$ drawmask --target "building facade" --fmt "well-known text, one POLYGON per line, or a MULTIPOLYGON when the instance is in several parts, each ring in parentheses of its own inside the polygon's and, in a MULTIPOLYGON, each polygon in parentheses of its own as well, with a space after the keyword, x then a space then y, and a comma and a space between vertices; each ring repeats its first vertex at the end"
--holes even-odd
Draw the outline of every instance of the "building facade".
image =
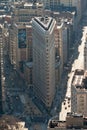
POLYGON ((55 91, 55 42, 54 33, 56 22, 55 20, 50 17, 38 17, 34 19, 33 18, 32 24, 33 32, 32 36, 33 34, 33 78, 34 90, 35 94, 39 97, 46 106, 47 107, 49 108, 51 105, 54 97, 55 91))
POLYGON ((3 112, 3 108, 4 96, 4 90, 3 92, 4 88, 2 87, 4 87, 2 82, 3 78, 3 28, 1 24, 0 26, 0 116, 3 112))
POLYGON ((10 28, 10 53, 9 55, 11 63, 14 67, 16 69, 21 70, 19 71, 23 72, 23 66, 24 62, 28 61, 32 61, 32 29, 31 25, 27 23, 28 24, 17 23, 16 25, 16 23, 11 27, 10 28))
MULTIPOLYGON (((65 43, 66 40, 66 44, 63 45, 67 45, 65 46, 67 49, 66 54, 67 52, 66 56, 68 60, 70 56, 71 49, 75 42, 75 37, 77 37, 77 24, 75 15, 76 15, 75 11, 73 12, 72 13, 67 11, 68 12, 57 12, 45 10, 44 14, 50 16, 51 16, 56 20, 57 24, 57 26, 61 26, 62 22, 63 24, 63 26, 61 30, 64 30, 62 31, 65 36, 61 41, 64 43, 65 43)), ((58 44, 58 41, 57 42, 58 44)))
MULTIPOLYGON (((63 39, 64 40, 63 34, 64 34, 63 26, 64 27, 63 21, 62 23, 60 19, 57 25, 56 24, 55 33, 55 69, 56 81, 56 85, 58 85, 59 81, 60 81, 63 70, 64 61, 65 59, 64 60, 65 56, 64 58, 64 52, 67 53, 67 49, 66 51, 62 51, 64 50, 64 43, 63 39)), ((66 45, 67 47, 67 44, 66 45)), ((66 54, 65 55, 66 57, 66 54)))
POLYGON ((84 49, 84 69, 87 70, 87 37, 86 35, 86 40, 84 46, 85 44, 84 49))

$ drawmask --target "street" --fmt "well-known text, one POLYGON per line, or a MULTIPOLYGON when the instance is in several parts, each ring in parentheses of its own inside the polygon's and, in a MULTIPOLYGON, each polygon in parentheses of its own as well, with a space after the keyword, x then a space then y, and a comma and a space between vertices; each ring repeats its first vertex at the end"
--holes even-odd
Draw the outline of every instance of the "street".
POLYGON ((59 115, 59 120, 65 121, 66 119, 67 112, 71 112, 71 102, 69 100, 71 97, 71 84, 73 75, 75 70, 78 69, 84 69, 84 44, 87 31, 87 13, 85 14, 86 16, 86 20, 84 15, 84 19, 81 20, 83 21, 82 24, 83 28, 82 29, 83 35, 82 33, 81 43, 78 42, 79 47, 78 45, 76 49, 75 47, 74 53, 74 57, 75 59, 72 65, 71 72, 68 74, 69 78, 67 84, 67 90, 65 98, 63 102, 62 101, 61 111, 59 115), (78 52, 78 56, 77 54, 78 52))

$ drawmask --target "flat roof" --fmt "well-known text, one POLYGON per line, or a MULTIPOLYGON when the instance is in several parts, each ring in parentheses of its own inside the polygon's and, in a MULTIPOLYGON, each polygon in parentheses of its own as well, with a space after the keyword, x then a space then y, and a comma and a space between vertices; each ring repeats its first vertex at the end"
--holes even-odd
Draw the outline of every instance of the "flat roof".
POLYGON ((72 85, 77 89, 83 89, 83 90, 87 89, 87 71, 83 70, 81 70, 77 69, 77 71, 76 69, 72 80, 72 85))

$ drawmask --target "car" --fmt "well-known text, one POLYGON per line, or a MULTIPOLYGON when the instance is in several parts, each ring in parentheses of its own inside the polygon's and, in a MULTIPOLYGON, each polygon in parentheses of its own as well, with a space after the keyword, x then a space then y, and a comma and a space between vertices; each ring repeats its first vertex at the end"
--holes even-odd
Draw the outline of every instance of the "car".
POLYGON ((65 107, 65 111, 67 108, 68 107, 65 107))
POLYGON ((69 102, 71 98, 69 96, 68 98, 69 102))
POLYGON ((68 101, 68 105, 70 102, 71 101, 68 101))

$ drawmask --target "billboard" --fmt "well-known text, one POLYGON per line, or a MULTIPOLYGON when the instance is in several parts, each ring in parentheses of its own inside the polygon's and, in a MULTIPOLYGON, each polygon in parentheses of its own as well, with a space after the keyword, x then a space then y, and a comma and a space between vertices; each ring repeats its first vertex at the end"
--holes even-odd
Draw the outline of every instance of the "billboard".
POLYGON ((18 47, 21 48, 26 48, 26 29, 19 29, 18 32, 18 47))

